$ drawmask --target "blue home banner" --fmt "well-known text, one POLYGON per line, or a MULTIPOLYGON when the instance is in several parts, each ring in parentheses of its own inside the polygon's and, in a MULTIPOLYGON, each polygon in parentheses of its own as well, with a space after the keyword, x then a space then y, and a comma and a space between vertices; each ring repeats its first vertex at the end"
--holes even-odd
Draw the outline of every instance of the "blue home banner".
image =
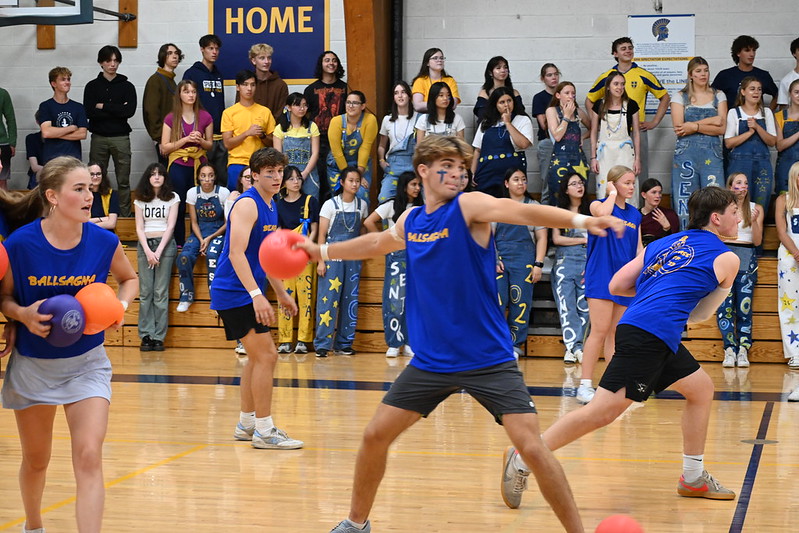
POLYGON ((308 84, 315 80, 314 71, 317 58, 325 50, 329 49, 329 0, 301 0, 297 1, 283 0, 209 0, 209 22, 210 32, 216 34, 223 42, 217 64, 228 84, 232 84, 236 73, 243 69, 255 70, 247 55, 252 44, 265 43, 274 48, 272 70, 277 71, 287 84, 308 84))

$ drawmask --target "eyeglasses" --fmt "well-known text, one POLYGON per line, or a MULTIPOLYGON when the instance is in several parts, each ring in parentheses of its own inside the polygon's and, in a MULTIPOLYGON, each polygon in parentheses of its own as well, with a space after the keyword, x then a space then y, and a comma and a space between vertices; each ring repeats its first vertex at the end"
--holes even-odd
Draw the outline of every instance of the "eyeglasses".
POLYGON ((584 182, 580 181, 573 181, 575 182, 570 182, 566 185, 569 186, 582 186, 584 182))
POLYGON ((344 103, 348 106, 357 106, 362 105, 362 102, 358 101, 347 101, 344 103))
POLYGON ((429 59, 431 60, 436 61, 445 61, 446 57, 444 56, 433 56, 429 59))

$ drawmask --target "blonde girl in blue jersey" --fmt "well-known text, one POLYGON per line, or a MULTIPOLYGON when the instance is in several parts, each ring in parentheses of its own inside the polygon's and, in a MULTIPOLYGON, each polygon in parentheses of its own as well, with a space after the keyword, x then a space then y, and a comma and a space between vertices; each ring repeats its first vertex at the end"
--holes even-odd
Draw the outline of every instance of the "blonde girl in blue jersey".
POLYGON ((39 314, 38 309, 45 298, 59 294, 76 294, 84 285, 45 286, 29 284, 28 276, 74 276, 104 282, 110 271, 119 286, 118 297, 124 307, 138 294, 138 280, 115 235, 89 222, 92 202, 89 172, 83 163, 73 157, 59 157, 48 162, 42 170, 38 188, 15 200, 15 215, 40 215, 43 204, 47 215, 16 230, 5 243, 10 256, 10 267, 0 286, 0 311, 11 321, 16 321, 15 347, 8 363, 2 391, 3 407, 14 410, 22 448, 19 481, 25 514, 24 533, 45 533, 41 509, 47 471, 52 452, 54 419, 58 405, 63 405, 70 435, 73 468, 76 481, 76 529, 82 533, 98 533, 101 529, 105 495, 102 466, 102 450, 107 428, 111 390, 111 366, 103 346, 104 334, 84 335, 73 345, 57 349, 43 340, 50 332, 52 315, 39 314))

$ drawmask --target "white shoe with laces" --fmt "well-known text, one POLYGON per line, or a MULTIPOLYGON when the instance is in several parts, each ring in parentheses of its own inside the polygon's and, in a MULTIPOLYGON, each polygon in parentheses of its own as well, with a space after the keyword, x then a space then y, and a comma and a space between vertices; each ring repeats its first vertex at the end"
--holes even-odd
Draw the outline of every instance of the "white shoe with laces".
POLYGON ((736 363, 739 368, 746 368, 750 366, 750 363, 748 359, 748 351, 746 347, 741 346, 737 355, 737 359, 736 363))
POLYGON ((190 301, 180 301, 177 307, 176 311, 179 312, 184 313, 182 312, 187 312, 190 307, 193 303, 190 301))
POLYGON ((790 358, 788 362, 788 367, 792 369, 799 369, 799 356, 795 356, 791 358, 790 358))
POLYGON ((578 363, 581 363, 583 359, 583 350, 581 349, 577 349, 573 351, 575 358, 576 358, 578 363))
POLYGON ((736 355, 735 351, 733 347, 729 347, 725 349, 723 362, 722 363, 723 368, 734 368, 736 361, 736 355))
POLYGON ((564 353, 563 362, 566 364, 575 364, 577 361, 577 357, 572 351, 568 350, 564 353))
POLYGON ((412 358, 415 356, 415 352, 412 350, 411 346, 406 344, 403 348, 402 353, 405 356, 412 358))
POLYGON ((386 354, 385 354, 387 358, 395 358, 399 356, 400 350, 398 347, 389 347, 386 352, 386 354))

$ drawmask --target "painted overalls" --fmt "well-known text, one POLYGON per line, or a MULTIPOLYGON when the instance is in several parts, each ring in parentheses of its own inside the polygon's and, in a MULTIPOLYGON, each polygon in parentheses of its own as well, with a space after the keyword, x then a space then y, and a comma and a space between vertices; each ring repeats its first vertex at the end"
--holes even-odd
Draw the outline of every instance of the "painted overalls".
MULTIPOLYGON (((358 121, 356 128, 353 132, 348 134, 347 129, 347 118, 346 114, 341 114, 342 127, 341 140, 344 156, 348 165, 358 167, 358 154, 363 141, 361 130, 363 119, 366 113, 362 113, 358 121)), ((341 170, 336 162, 332 151, 327 158, 327 177, 331 193, 334 194, 338 190, 341 170)), ((369 200, 369 190, 361 186, 356 196, 363 200, 368 206, 369 200)), ((368 163, 362 177, 371 185, 371 163, 368 163)))
MULTIPOLYGON (((671 202, 680 222, 679 231, 685 231, 688 221, 688 199, 694 191, 711 185, 724 186, 723 153, 721 137, 697 133, 677 138, 674 152, 672 174, 672 191, 671 202)), ((712 108, 691 105, 689 95, 681 93, 685 122, 697 122, 706 118, 718 116, 718 96, 714 95, 712 108)))
MULTIPOLYGON (((742 244, 728 243, 728 247, 739 257, 740 263, 739 269, 728 296, 719 308, 717 314, 718 327, 722 335, 723 344, 725 349, 732 347, 737 352, 739 347, 743 347, 750 351, 752 343, 752 310, 753 290, 757 282, 758 259, 753 244, 742 244)), ((744 235, 743 220, 738 224, 739 236, 744 235)), ((750 208, 754 210, 755 203, 750 203, 750 208)))
MULTIPOLYGON (((742 173, 747 176, 752 201, 763 207, 765 213, 768 213, 774 182, 774 175, 768 147, 756 132, 740 145, 730 150, 728 157, 727 174, 742 173)), ((738 124, 737 135, 741 135, 749 130, 746 119, 742 115, 740 107, 735 109, 738 117, 738 124)), ((755 119, 762 129, 766 128, 765 118, 755 119)))
POLYGON ((398 132, 396 122, 391 122, 391 125, 394 129, 394 138, 398 139, 397 143, 390 147, 390 151, 386 157, 388 165, 382 178, 381 187, 378 198, 378 203, 382 203, 392 198, 396 195, 396 190, 398 178, 401 174, 407 171, 414 171, 412 160, 416 144, 416 133, 415 124, 420 114, 415 114, 413 118, 407 121, 404 137, 400 138, 400 132, 398 132))
MULTIPOLYGON (((599 172, 596 178, 596 193, 598 200, 606 197, 607 179, 608 172, 613 166, 622 165, 632 169, 635 159, 634 146, 628 129, 627 114, 627 103, 623 103, 618 113, 607 113, 601 118, 598 131, 597 146, 597 160, 599 167, 599 172)), ((639 190, 639 183, 636 177, 634 194, 627 202, 634 206, 638 206, 639 190)))
MULTIPOLYGON (((537 227, 531 228, 525 225, 516 225, 501 223, 497 223, 495 231, 495 239, 498 258, 504 264, 504 270, 501 274, 497 274, 497 287, 499 296, 500 308, 508 310, 507 321, 514 346, 522 346, 527 339, 533 296, 533 265, 536 255, 536 245, 532 231, 541 228, 537 227)), ((524 203, 531 203, 530 199, 525 199, 524 203)))
POLYGON ((487 128, 483 135, 478 162, 474 178, 477 190, 498 197, 505 197, 504 177, 507 170, 513 167, 520 168, 526 175, 527 167, 526 155, 523 150, 517 151, 513 144, 509 133, 504 123, 500 123, 500 125, 487 128))
MULTIPOLYGON (((353 261, 331 260, 326 263, 326 274, 318 278, 317 301, 317 325, 314 343, 315 349, 337 350, 351 347, 354 339, 358 310, 359 280, 361 268, 361 261, 353 261), (333 337, 335 331, 335 343, 333 337)), ((342 196, 336 196, 331 199, 335 208, 335 215, 328 230, 327 243, 339 242, 355 238, 360 234, 362 222, 360 209, 363 201, 355 197, 353 211, 342 211, 342 196)))
MULTIPOLYGON (((567 350, 573 353, 577 350, 582 350, 586 326, 588 322, 588 306, 585 297, 585 288, 583 280, 585 274, 586 258, 586 244, 556 247, 555 263, 550 276, 553 293, 559 315, 563 340, 567 350)), ((577 238, 586 236, 586 229, 561 229, 561 234, 565 237, 573 237, 577 238)))
MULTIPOLYGON (((797 142, 784 150, 778 153, 776 165, 776 192, 778 195, 788 191, 789 175, 790 168, 795 162, 799 161, 799 142, 797 142)), ((784 120, 782 130, 784 139, 786 139, 799 131, 799 121, 792 120, 788 120, 788 109, 782 110, 784 120)))
POLYGON ((399 348, 404 345, 409 345, 405 314, 406 273, 407 269, 406 250, 402 249, 387 254, 385 260, 385 271, 383 289, 383 301, 382 306, 385 340, 388 347, 399 348))
MULTIPOLYGON (((568 123, 566 132, 560 141, 554 142, 553 150, 547 176, 549 191, 549 205, 557 206, 557 193, 560 189, 560 180, 566 175, 572 172, 576 172, 583 178, 587 180, 588 166, 581 145, 581 132, 579 118, 568 123)), ((563 115, 560 107, 556 107, 558 118, 563 121, 563 115)))
MULTIPOLYGON (((310 134, 312 128, 308 127, 308 137, 293 137, 285 135, 283 139, 283 152, 287 157, 289 161, 289 165, 294 165, 302 171, 306 168, 308 162, 311 156, 311 146, 312 138, 310 134)), ((310 195, 319 200, 319 195, 320 185, 318 173, 315 167, 303 182, 302 191, 305 194, 310 195)))
MULTIPOLYGON (((783 344, 784 358, 789 359, 799 356, 799 264, 784 245, 780 244, 778 251, 778 298, 779 320, 783 344)), ((778 213, 774 216, 785 216, 787 224, 786 233, 793 241, 795 245, 799 246, 799 209, 787 209, 784 215, 778 213)))
MULTIPOLYGON (((195 209, 200 232, 203 238, 212 234, 225 224, 224 211, 219 196, 219 186, 215 186, 213 195, 208 198, 201 198, 201 187, 197 185, 197 198, 195 209)), ((178 259, 178 268, 180 280, 180 302, 194 302, 194 287, 193 272, 196 261, 200 253, 200 240, 192 233, 186 240, 178 259)), ((210 241, 205 252, 207 264, 209 288, 213 279, 217 264, 217 259, 222 249, 224 241, 224 234, 216 237, 210 241)))
MULTIPOLYGON (((309 260, 303 270, 297 277, 283 281, 284 288, 296 301, 298 306, 297 321, 297 341, 305 343, 313 342, 314 303, 313 298, 316 285, 316 264, 309 260)), ((279 303, 278 308, 278 344, 293 343, 294 319, 279 303)), ((305 236, 310 235, 311 225, 310 205, 311 195, 306 194, 296 201, 303 202, 303 208, 301 212, 300 225, 292 230, 305 236)))

